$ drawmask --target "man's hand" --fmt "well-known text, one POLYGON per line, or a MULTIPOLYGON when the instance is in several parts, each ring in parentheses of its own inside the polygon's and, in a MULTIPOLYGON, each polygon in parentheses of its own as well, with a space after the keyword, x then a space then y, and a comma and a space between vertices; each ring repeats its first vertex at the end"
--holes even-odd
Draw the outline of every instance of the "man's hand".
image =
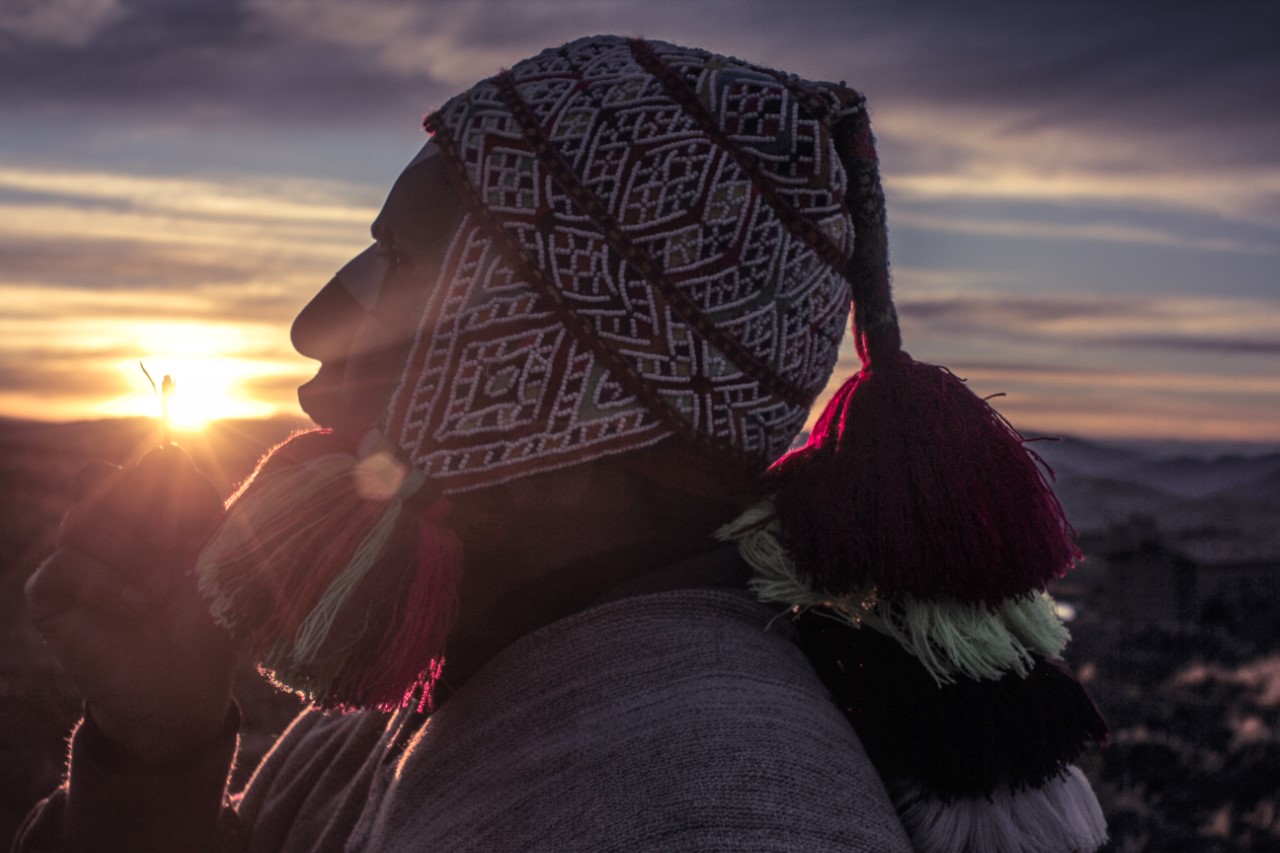
POLYGON ((80 471, 74 484, 76 502, 64 518, 57 549, 26 581, 26 602, 33 621, 90 706, 97 726, 113 741, 144 761, 162 763, 193 755, 218 737, 228 713, 234 652, 229 636, 213 622, 189 572, 202 540, 221 517, 223 501, 183 451, 172 445, 151 451, 133 468, 125 470, 99 463, 80 471))

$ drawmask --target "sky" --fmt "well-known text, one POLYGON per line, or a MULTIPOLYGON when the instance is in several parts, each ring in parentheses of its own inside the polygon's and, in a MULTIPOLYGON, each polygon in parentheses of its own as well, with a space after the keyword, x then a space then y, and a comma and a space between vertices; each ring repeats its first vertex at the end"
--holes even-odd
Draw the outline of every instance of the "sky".
MULTIPOLYGON (((591 33, 614 32, 694 45, 820 79, 844 81, 868 95, 888 198, 893 281, 907 348, 916 358, 946 364, 983 396, 1003 393, 996 405, 1022 431, 1088 437, 1280 442, 1280 4, 1269 2, 863 2, 859 0, 518 0, 0 0, 0 415, 61 421, 156 411, 139 359, 155 374, 173 373, 190 417, 299 414, 294 391, 316 368, 288 345, 290 319, 349 257, 368 245, 368 227, 395 177, 425 141, 420 118, 456 92, 548 46, 591 33)), ((849 351, 836 381, 857 368, 849 351)))

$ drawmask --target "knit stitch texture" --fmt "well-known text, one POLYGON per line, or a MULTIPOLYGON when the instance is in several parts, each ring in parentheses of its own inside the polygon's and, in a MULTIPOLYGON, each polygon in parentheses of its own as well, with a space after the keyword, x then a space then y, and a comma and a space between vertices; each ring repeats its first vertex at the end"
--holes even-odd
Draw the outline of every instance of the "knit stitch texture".
POLYGON ((386 431, 415 465, 449 492, 464 491, 641 447, 678 435, 761 468, 786 450, 835 365, 849 315, 851 290, 843 269, 855 241, 843 166, 835 148, 834 123, 864 110, 861 96, 843 87, 782 77, 772 70, 693 49, 605 36, 581 40, 544 52, 450 100, 426 120, 467 212, 454 237, 389 413, 386 431))
POLYGON ((288 731, 250 785, 240 809, 241 819, 252 829, 250 851, 375 850, 554 851, 910 851, 909 845, 876 771, 791 636, 790 626, 740 591, 702 590, 643 595, 606 604, 541 629, 507 648, 419 728, 409 712, 328 717, 308 712, 288 731))

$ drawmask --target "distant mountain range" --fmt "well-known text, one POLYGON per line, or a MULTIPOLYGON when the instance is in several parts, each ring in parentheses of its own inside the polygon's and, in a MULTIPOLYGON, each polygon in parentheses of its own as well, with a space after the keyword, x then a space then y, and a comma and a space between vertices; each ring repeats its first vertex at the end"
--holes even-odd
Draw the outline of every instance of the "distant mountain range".
POLYGON ((1164 443, 1116 445, 1070 438, 1054 441, 1037 441, 1030 445, 1055 472, 1055 490, 1075 525, 1082 532, 1098 532, 1137 513, 1152 518, 1174 538, 1228 538, 1265 547, 1271 542, 1280 550, 1280 451, 1273 447, 1256 447, 1253 452, 1206 452, 1205 448, 1164 443))
POLYGON ((1129 446, 1110 445, 1072 438, 1033 442, 1030 446, 1046 460, 1060 479, 1080 477, 1101 477, 1126 481, 1183 497, 1196 498, 1217 495, 1228 497, 1246 492, 1267 501, 1280 498, 1280 489, 1276 488, 1280 462, 1280 449, 1259 448, 1253 455, 1236 452, 1196 456, 1186 452, 1185 446, 1168 447, 1165 443, 1129 446))
MULTIPOLYGON (((1280 446, 1250 446, 1163 442, 1108 443, 1070 437, 1030 442, 1030 446, 1055 472, 1054 488, 1080 533, 1097 533, 1138 513, 1155 519, 1160 529, 1175 538, 1214 538, 1251 543, 1280 552, 1280 446)), ((154 420, 135 418, 48 424, 0 418, 0 510, 22 517, 62 487, 78 467, 93 458, 125 463, 159 441, 154 420)), ((229 421, 214 423, 202 433, 176 437, 225 493, 250 470, 259 453, 306 423, 280 418, 267 421, 229 421)), ((13 520, 0 517, 0 545, 13 520)))

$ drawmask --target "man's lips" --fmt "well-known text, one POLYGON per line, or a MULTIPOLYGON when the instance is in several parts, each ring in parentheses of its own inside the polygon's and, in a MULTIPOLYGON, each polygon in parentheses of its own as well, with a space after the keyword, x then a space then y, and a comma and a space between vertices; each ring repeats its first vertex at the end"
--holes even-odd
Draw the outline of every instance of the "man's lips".
POLYGON ((298 400, 303 411, 319 426, 341 431, 367 430, 385 409, 406 355, 399 348, 383 350, 339 361, 322 361, 318 372, 312 379, 298 387, 298 400))
POLYGON ((300 407, 318 426, 331 428, 335 426, 341 411, 341 384, 338 378, 342 373, 341 367, 336 370, 325 364, 312 379, 298 387, 297 393, 300 407))

